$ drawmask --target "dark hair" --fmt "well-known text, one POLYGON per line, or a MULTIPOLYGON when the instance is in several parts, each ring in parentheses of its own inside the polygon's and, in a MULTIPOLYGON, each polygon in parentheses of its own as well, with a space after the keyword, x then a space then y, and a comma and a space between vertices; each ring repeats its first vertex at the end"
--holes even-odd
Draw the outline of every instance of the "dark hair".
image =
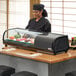
POLYGON ((42 4, 34 4, 33 6, 33 10, 39 10, 39 11, 43 10, 42 16, 45 17, 47 17, 47 12, 44 8, 44 5, 42 4))
POLYGON ((43 11, 42 15, 43 17, 47 17, 48 15, 46 10, 44 8, 43 11))

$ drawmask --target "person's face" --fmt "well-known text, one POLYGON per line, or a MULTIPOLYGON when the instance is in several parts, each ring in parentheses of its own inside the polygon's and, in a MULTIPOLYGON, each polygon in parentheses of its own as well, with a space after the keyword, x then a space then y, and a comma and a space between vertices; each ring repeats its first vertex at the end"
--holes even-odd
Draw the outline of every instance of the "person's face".
POLYGON ((42 11, 37 10, 33 10, 33 12, 34 18, 38 18, 42 15, 42 11))

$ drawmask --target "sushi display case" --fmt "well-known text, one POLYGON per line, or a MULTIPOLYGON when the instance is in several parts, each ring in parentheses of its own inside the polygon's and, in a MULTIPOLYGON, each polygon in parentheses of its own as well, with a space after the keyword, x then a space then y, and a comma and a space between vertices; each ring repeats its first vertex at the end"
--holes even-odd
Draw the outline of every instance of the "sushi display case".
POLYGON ((58 34, 54 33, 46 33, 31 31, 20 28, 11 28, 13 29, 9 29, 4 32, 3 37, 3 43, 6 45, 19 46, 17 47, 27 48, 27 47, 32 49, 29 50, 33 49, 37 51, 37 50, 44 53, 55 54, 56 55, 58 53, 63 52, 67 52, 69 48, 69 44, 68 37, 67 35, 58 34))

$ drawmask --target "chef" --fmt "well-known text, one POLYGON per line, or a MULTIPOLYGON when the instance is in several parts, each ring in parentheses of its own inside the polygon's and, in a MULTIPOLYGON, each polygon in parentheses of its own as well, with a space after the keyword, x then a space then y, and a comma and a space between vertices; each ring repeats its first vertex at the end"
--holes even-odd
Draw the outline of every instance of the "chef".
POLYGON ((51 32, 51 25, 49 21, 47 21, 49 20, 44 17, 47 17, 47 12, 44 8, 44 5, 42 4, 34 4, 33 7, 33 14, 34 18, 29 20, 29 22, 26 28, 27 29, 33 31, 40 32, 44 32, 48 33, 51 32))

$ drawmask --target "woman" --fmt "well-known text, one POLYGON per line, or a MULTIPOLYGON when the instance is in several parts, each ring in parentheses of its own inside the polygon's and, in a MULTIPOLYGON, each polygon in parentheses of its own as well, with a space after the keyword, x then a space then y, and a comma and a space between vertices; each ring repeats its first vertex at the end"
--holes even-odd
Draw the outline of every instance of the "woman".
POLYGON ((30 20, 28 26, 25 28, 31 30, 31 31, 44 32, 48 32, 46 33, 51 32, 51 25, 47 19, 45 18, 47 15, 47 13, 45 9, 44 10, 44 5, 42 4, 37 4, 33 5, 33 12, 34 18, 30 20))

